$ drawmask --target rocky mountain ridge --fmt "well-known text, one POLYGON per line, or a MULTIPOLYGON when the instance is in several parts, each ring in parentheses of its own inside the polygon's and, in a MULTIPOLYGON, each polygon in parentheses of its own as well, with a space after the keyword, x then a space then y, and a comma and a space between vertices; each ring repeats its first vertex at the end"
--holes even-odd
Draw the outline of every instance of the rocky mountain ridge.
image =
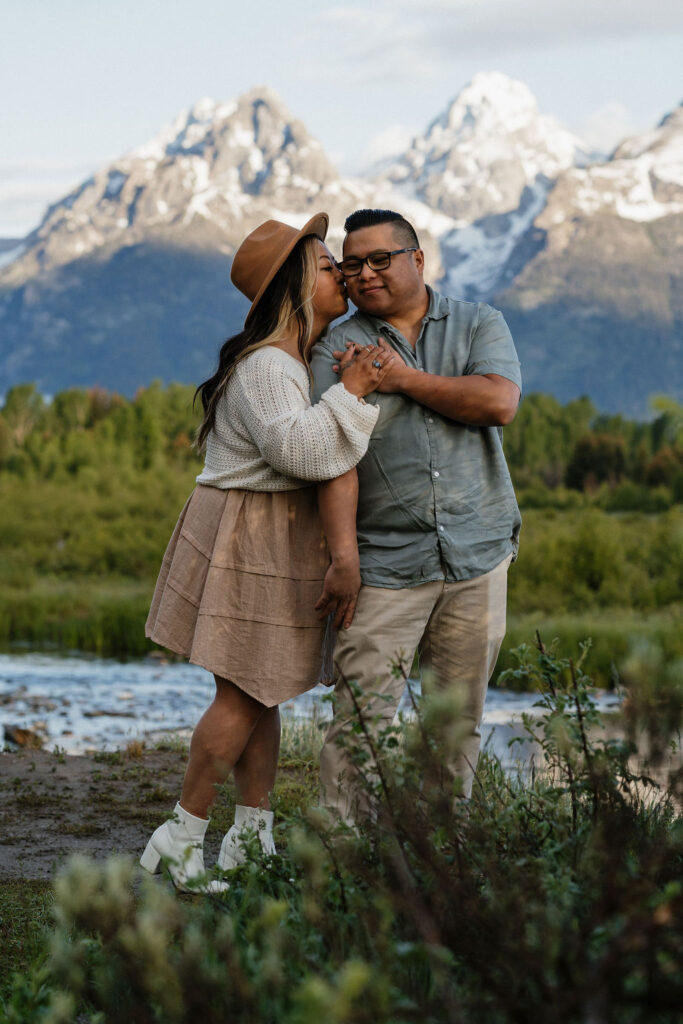
POLYGON ((366 179, 341 177, 320 146, 270 89, 258 87, 228 104, 202 100, 146 144, 114 161, 50 208, 38 228, 18 246, 0 253, 0 378, 6 384, 36 378, 44 389, 96 382, 129 392, 152 377, 194 380, 207 372, 222 336, 238 326, 246 304, 226 283, 231 254, 247 232, 269 216, 300 224, 319 208, 331 213, 331 247, 340 249, 344 216, 355 207, 376 206, 398 208, 415 224, 426 252, 431 281, 452 295, 499 304, 513 320, 528 383, 567 398, 583 389, 606 408, 623 399, 643 412, 649 390, 683 390, 681 370, 667 373, 660 386, 652 360, 648 379, 618 392, 593 365, 597 354, 581 340, 595 329, 621 338, 653 329, 670 371, 680 346, 681 320, 679 277, 683 191, 683 108, 678 108, 649 133, 624 141, 607 160, 599 160, 574 136, 540 113, 528 87, 499 73, 478 74, 398 159, 382 162, 366 179), (549 319, 572 344, 567 373, 548 374, 542 340, 549 319))

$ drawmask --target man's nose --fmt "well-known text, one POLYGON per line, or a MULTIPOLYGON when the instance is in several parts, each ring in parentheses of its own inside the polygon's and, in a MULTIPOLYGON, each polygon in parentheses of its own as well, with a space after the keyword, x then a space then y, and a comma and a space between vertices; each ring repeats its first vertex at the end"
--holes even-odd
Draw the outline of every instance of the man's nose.
POLYGON ((376 276, 376 272, 371 268, 366 261, 362 266, 361 271, 359 276, 361 280, 366 280, 374 278, 376 276))

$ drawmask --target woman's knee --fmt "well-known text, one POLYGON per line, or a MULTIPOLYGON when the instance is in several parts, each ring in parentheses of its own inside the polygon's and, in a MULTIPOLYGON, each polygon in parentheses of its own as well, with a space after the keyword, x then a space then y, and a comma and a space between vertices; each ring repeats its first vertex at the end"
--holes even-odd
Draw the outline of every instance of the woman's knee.
POLYGON ((268 709, 266 705, 247 693, 230 680, 218 676, 214 676, 216 688, 215 700, 221 703, 234 705, 244 712, 248 711, 258 719, 268 709))

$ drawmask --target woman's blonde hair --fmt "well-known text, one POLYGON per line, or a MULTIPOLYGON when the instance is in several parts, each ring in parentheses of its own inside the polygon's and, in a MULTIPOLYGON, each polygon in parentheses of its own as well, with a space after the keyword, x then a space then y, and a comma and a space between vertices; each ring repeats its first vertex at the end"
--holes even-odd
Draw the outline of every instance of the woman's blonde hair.
POLYGON ((219 353, 218 367, 215 374, 197 388, 194 398, 201 397, 204 414, 195 442, 198 450, 203 448, 210 430, 214 426, 217 406, 238 363, 251 353, 264 346, 282 341, 296 328, 298 349, 307 367, 310 361, 314 315, 312 302, 315 291, 318 271, 318 237, 307 236, 299 242, 268 286, 252 315, 248 325, 238 334, 226 340, 219 353))

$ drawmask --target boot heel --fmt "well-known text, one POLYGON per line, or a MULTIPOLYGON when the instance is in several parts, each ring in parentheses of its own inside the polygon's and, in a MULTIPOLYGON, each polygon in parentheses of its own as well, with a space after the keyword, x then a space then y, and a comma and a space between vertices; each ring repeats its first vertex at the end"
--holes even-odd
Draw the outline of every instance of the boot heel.
POLYGON ((142 868, 146 870, 152 874, 156 873, 159 867, 161 856, 157 851, 150 840, 139 862, 142 868))

